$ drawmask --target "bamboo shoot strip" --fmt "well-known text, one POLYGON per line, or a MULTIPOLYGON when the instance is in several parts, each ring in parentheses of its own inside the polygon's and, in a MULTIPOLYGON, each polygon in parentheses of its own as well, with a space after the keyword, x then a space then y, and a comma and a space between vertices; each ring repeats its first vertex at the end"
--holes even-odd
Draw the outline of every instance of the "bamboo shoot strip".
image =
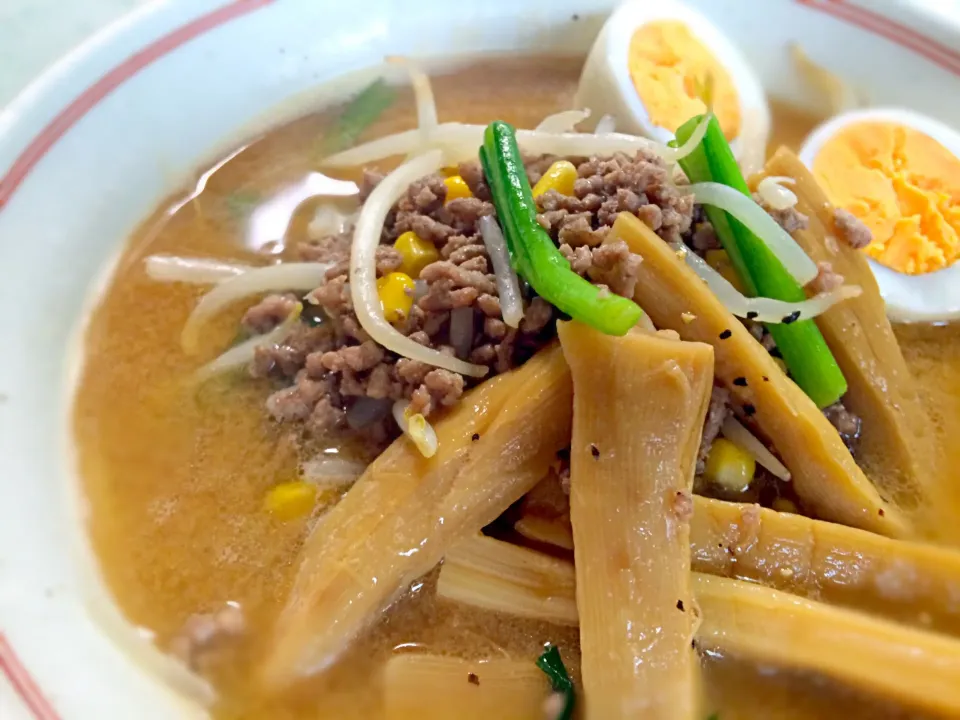
POLYGON ((494 611, 510 608, 511 614, 566 625, 577 625, 577 610, 573 598, 575 578, 572 566, 566 562, 532 550, 513 545, 486 536, 477 536, 460 542, 446 554, 437 587, 437 596, 494 611))
POLYGON ((529 720, 542 717, 544 703, 551 691, 549 679, 532 660, 505 660, 469 661, 450 657, 414 654, 402 654, 392 657, 387 663, 384 675, 386 720, 489 720, 529 720))
POLYGON ((870 475, 902 507, 915 507, 937 491, 928 461, 932 455, 929 421, 920 403, 914 383, 888 319, 878 286, 864 253, 834 239, 833 207, 812 175, 791 151, 782 147, 768 162, 763 172, 750 180, 753 186, 766 176, 786 176, 794 178, 795 183, 791 188, 798 198, 796 209, 808 217, 808 228, 794 232, 794 239, 812 259, 819 263, 829 263, 833 272, 843 276, 846 283, 861 286, 862 294, 833 307, 817 318, 816 322, 847 380, 849 388, 844 398, 845 405, 865 420, 859 444, 859 457, 866 458, 875 471, 870 475))
MULTIPOLYGON (((751 505, 695 496, 691 535, 692 569, 698 572, 753 581, 780 590, 885 617, 891 620, 960 637, 960 551, 921 543, 891 539, 857 529, 751 505)), ((530 559, 527 550, 486 539, 483 573, 473 569, 478 561, 459 564, 459 557, 481 556, 470 538, 457 547, 458 579, 445 582, 451 555, 441 572, 441 593, 459 591, 455 599, 497 611, 519 615, 519 603, 512 594, 518 587, 514 579, 520 576, 529 616, 546 619, 545 598, 549 598, 554 623, 573 625, 577 622, 575 603, 563 604, 567 587, 558 580, 568 572, 572 587, 573 569, 561 559, 538 554, 539 562, 530 559), (493 573, 499 580, 498 585, 485 582, 493 573)))
POLYGON ((695 571, 728 577, 746 579, 815 599, 875 613, 894 620, 960 636, 960 552, 921 543, 893 540, 860 530, 756 506, 696 497, 691 537, 692 560, 695 571))
POLYGON ((613 236, 626 242, 632 251, 645 258, 639 266, 635 298, 658 327, 676 330, 683 339, 711 343, 716 353, 716 375, 745 413, 755 421, 763 435, 775 441, 776 448, 792 476, 793 485, 806 506, 822 518, 891 536, 905 536, 912 531, 904 515, 895 507, 886 503, 857 465, 834 428, 807 395, 782 372, 772 358, 741 323, 731 315, 680 257, 639 219, 623 212, 614 224, 613 236))
POLYGON ((479 532, 542 478, 570 437, 571 405, 571 377, 558 346, 540 353, 520 368, 485 382, 466 395, 459 404, 435 425, 440 450, 427 460, 404 437, 394 442, 366 471, 344 497, 314 529, 302 549, 294 585, 278 621, 262 675, 267 687, 279 689, 306 675, 322 671, 416 579, 432 569, 456 542, 479 532))
POLYGON ((690 646, 697 620, 690 590, 689 522, 692 509, 691 488, 702 426, 713 383, 713 351, 707 344, 682 342, 646 333, 633 333, 616 339, 573 320, 557 327, 574 383, 574 417, 571 450, 571 504, 581 642, 585 716, 589 720, 645 717, 651 720, 697 720, 697 659, 690 646))
POLYGON ((694 589, 702 614, 702 622, 697 635, 698 646, 703 650, 729 654, 762 664, 821 674, 863 691, 889 699, 901 705, 954 718, 960 716, 960 694, 956 691, 960 674, 960 641, 930 632, 917 630, 852 611, 833 607, 750 583, 695 573, 694 589))
POLYGON ((533 542, 548 544, 564 550, 573 550, 573 541, 569 518, 565 517, 552 519, 542 518, 535 515, 524 515, 514 523, 514 528, 520 535, 533 542))
MULTIPOLYGON (((702 622, 697 632, 697 646, 710 651, 735 654, 748 661, 822 675, 916 709, 930 710, 953 718, 960 714, 960 696, 956 691, 956 680, 960 675, 960 640, 837 607, 743 581, 693 573, 693 591, 699 606, 702 622)), ((900 541, 876 538, 892 548, 907 545, 900 541)), ((513 610, 506 601, 497 609, 507 615, 513 610)), ((483 577, 478 577, 473 592, 479 592, 483 577)), ((694 518, 702 515, 699 500, 694 518)), ((497 592, 497 597, 506 599, 510 595, 497 592)), ((524 592, 535 592, 537 588, 525 587, 524 592)), ((566 564, 566 560, 547 559, 553 562, 566 564)), ((853 530, 862 537, 870 534, 853 530)), ((711 520, 723 526, 724 520, 711 520)), ((510 553, 503 553, 509 563, 510 553)))

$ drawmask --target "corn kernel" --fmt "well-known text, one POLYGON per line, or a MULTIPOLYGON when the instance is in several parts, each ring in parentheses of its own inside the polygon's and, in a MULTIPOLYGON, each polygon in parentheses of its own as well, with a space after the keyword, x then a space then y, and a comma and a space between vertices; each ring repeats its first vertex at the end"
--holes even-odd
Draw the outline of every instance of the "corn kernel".
POLYGON ((718 272, 740 292, 744 294, 745 290, 739 277, 733 266, 728 254, 726 250, 718 249, 707 250, 705 255, 705 259, 708 264, 718 272))
POLYGON ((469 198, 473 196, 472 192, 467 184, 460 175, 454 175, 445 178, 443 182, 446 187, 446 196, 444 204, 447 204, 455 199, 469 198))
POLYGON ((280 484, 271 489, 264 499, 264 509, 282 520, 292 520, 306 516, 313 510, 317 497, 317 489, 315 485, 305 481, 293 481, 280 484))
POLYGON ((395 242, 394 247, 400 253, 402 260, 401 270, 412 278, 417 278, 424 267, 440 259, 440 255, 433 243, 422 239, 412 231, 407 231, 400 235, 395 242))
POLYGON ((724 438, 718 438, 714 442, 707 456, 704 475, 707 480, 730 493, 743 492, 748 488, 754 476, 756 465, 754 458, 748 453, 735 444, 724 438))
POLYGON ((413 303, 414 280, 404 272, 393 272, 377 280, 378 293, 385 319, 392 323, 402 322, 408 315, 413 303))
POLYGON ((538 197, 549 190, 555 190, 562 195, 574 195, 574 184, 578 177, 577 168, 568 161, 562 160, 553 163, 542 176, 533 189, 533 197, 538 197))
POLYGON ((777 497, 772 504, 773 509, 779 512, 798 514, 799 510, 798 505, 788 498, 781 497, 777 497))

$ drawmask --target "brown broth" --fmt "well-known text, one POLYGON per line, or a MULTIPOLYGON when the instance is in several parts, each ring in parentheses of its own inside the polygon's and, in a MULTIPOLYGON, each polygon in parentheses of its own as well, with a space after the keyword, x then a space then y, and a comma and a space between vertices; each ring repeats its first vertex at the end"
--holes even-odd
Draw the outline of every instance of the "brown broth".
MULTIPOLYGON (((262 510, 263 495, 272 485, 295 476, 296 458, 291 446, 261 408, 269 385, 242 379, 217 380, 196 394, 187 382, 191 373, 232 339, 242 307, 224 314, 206 333, 202 357, 185 357, 179 346, 179 332, 200 291, 181 285, 162 285, 146 279, 141 260, 151 253, 168 253, 254 261, 303 239, 314 205, 305 202, 279 227, 256 233, 249 219, 255 208, 293 189, 314 169, 309 151, 328 125, 329 115, 311 115, 259 138, 212 174, 203 191, 189 202, 174 203, 155 212, 130 239, 115 274, 91 320, 86 340, 87 360, 75 407, 75 427, 85 489, 91 505, 90 532, 109 586, 130 621, 155 631, 160 645, 167 643, 191 614, 215 609, 232 600, 244 607, 250 630, 243 645, 221 653, 207 670, 222 694, 214 713, 218 718, 323 719, 377 718, 381 715, 376 672, 390 652, 421 649, 475 658, 508 656, 533 660, 545 640, 558 643, 573 667, 578 666, 577 632, 444 605, 432 598, 432 578, 391 610, 376 629, 331 672, 278 700, 260 696, 250 681, 251 671, 291 580, 295 560, 307 528, 306 521, 279 522, 262 510)), ((529 128, 550 112, 570 106, 581 59, 501 59, 435 79, 441 120, 484 122, 495 116, 529 128)), ((726 720, 767 717, 824 718, 855 716, 866 708, 873 718, 906 717, 900 712, 813 680, 780 673, 772 677, 731 660, 706 663, 707 698, 726 720)), ((909 327, 899 330, 906 353, 926 392, 933 420, 945 440, 955 434, 960 411, 960 328, 909 327)), ((817 119, 774 102, 773 148, 782 143, 795 146, 817 119)), ((414 125, 412 99, 405 92, 386 117, 366 134, 370 137, 414 125)), ((943 443, 952 450, 942 467, 955 467, 960 458, 960 445, 943 443)))

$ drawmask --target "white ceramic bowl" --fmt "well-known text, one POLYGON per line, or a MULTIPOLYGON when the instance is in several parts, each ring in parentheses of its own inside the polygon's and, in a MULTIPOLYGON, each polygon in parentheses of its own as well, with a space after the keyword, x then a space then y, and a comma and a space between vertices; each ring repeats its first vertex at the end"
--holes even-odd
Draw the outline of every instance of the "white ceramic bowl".
MULTIPOLYGON (((4 333, 0 361, 0 717, 81 720, 203 717, 202 706, 171 691, 152 671, 163 661, 106 601, 87 551, 67 420, 79 359, 78 329, 125 237, 157 204, 198 170, 255 131, 303 113, 324 101, 316 86, 393 54, 442 56, 513 51, 586 51, 613 3, 609 0, 481 0, 407 3, 396 0, 170 0, 149 6, 104 31, 60 62, 0 114, 0 282, 4 333)), ((955 4, 904 0, 858 4, 842 0, 690 0, 741 48, 771 93, 803 105, 813 102, 790 61, 787 44, 798 41, 814 59, 866 91, 872 103, 911 107, 955 126, 960 125, 960 52, 960 27, 955 4)))

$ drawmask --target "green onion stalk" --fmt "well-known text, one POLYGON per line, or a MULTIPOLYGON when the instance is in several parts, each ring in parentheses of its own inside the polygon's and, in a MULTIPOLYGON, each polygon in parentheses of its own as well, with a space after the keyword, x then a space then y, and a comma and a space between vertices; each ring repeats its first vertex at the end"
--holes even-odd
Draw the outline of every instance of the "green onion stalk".
POLYGON ((568 315, 609 335, 623 335, 634 326, 642 315, 642 309, 631 300, 600 289, 571 270, 569 262, 560 252, 549 235, 537 222, 537 208, 517 144, 514 127, 504 122, 495 121, 486 128, 480 158, 514 268, 540 296, 568 315))
MULTIPOLYGON (((705 205, 705 211, 747 294, 754 297, 761 296, 789 302, 800 302, 806 299, 806 293, 764 242, 735 218, 713 206, 705 205)), ((847 382, 813 319, 792 322, 769 323, 765 326, 772 336, 792 378, 821 409, 833 404, 847 391, 847 382)), ((691 183, 712 182, 724 184, 748 196, 750 191, 716 118, 712 116, 709 120, 705 136, 695 150, 679 162, 691 183)), ((676 131, 676 142, 681 144, 690 138, 703 117, 697 116, 689 120, 676 131)))

